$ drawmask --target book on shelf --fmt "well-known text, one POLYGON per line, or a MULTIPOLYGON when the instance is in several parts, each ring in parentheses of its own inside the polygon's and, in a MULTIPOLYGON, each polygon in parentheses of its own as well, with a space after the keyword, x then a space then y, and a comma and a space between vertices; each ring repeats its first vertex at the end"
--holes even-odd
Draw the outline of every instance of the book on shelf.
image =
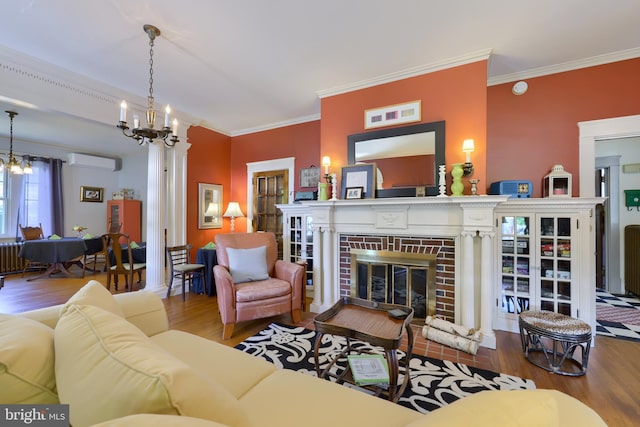
POLYGON ((358 386, 380 384, 389 384, 389 372, 386 358, 382 355, 374 354, 361 354, 359 355, 349 355, 348 360, 354 381, 358 386))

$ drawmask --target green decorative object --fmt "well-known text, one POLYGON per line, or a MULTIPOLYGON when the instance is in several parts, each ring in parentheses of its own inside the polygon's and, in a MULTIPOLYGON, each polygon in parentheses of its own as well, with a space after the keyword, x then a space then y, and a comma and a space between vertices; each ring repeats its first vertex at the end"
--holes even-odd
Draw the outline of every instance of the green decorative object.
POLYGON ((458 163, 459 164, 454 164, 452 169, 451 174, 453 178, 453 181, 451 185, 451 191, 453 196, 463 196, 464 186, 461 179, 463 175, 463 171, 462 164, 458 163))
POLYGON ((318 184, 319 188, 319 195, 318 199, 321 200, 328 200, 328 184, 326 183, 320 183, 318 184))

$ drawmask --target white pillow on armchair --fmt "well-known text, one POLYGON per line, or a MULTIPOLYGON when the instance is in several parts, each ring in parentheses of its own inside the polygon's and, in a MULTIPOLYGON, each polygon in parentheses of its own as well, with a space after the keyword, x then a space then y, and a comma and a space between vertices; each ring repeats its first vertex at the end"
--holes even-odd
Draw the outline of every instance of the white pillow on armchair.
POLYGON ((260 246, 260 247, 244 249, 226 248, 227 253, 230 273, 234 283, 241 283, 255 281, 265 280, 269 278, 267 262, 267 246, 260 246))

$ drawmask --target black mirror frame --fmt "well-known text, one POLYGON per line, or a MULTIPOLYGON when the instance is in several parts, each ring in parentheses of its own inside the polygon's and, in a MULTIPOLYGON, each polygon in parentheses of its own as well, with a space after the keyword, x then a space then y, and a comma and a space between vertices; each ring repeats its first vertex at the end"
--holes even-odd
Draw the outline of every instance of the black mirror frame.
MULTIPOLYGON (((434 181, 435 185, 431 186, 426 186, 426 196, 435 196, 439 194, 437 182, 439 167, 445 164, 445 121, 439 121, 437 122, 423 123, 406 126, 373 131, 350 135, 347 138, 347 157, 349 165, 355 165, 355 143, 368 140, 427 132, 435 132, 435 156, 434 181)), ((416 189, 411 187, 396 188, 376 190, 376 197, 386 198, 387 197, 416 197, 416 189)))

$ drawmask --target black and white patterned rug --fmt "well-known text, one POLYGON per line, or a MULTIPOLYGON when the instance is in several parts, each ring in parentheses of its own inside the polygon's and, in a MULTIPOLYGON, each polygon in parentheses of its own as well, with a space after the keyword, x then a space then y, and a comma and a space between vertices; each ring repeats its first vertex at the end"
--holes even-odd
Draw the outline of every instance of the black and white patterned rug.
POLYGON ((637 319, 640 311, 640 298, 631 295, 627 296, 617 296, 601 290, 596 290, 596 334, 599 335, 640 342, 640 325, 637 319))
MULTIPOLYGON (((470 394, 485 390, 536 389, 533 381, 513 376, 470 367, 461 363, 440 360, 414 355, 410 362, 410 383, 398 403, 409 408, 425 413, 446 405, 470 394)), ((242 342, 235 347, 254 356, 262 358, 274 364, 279 368, 295 370, 305 374, 316 376, 313 352, 315 341, 315 331, 300 327, 289 326, 278 323, 271 323, 268 328, 242 342)), ((346 346, 346 338, 325 334, 322 340, 319 360, 323 369, 329 361, 346 346)), ((351 340, 352 345, 377 353, 383 353, 382 349, 361 341, 351 340)), ((346 358, 334 366, 333 373, 341 373, 347 363, 346 358)), ((403 381, 405 369, 401 366, 398 384, 403 381)), ((398 350, 398 356, 401 361, 405 356, 404 352, 398 350)))

